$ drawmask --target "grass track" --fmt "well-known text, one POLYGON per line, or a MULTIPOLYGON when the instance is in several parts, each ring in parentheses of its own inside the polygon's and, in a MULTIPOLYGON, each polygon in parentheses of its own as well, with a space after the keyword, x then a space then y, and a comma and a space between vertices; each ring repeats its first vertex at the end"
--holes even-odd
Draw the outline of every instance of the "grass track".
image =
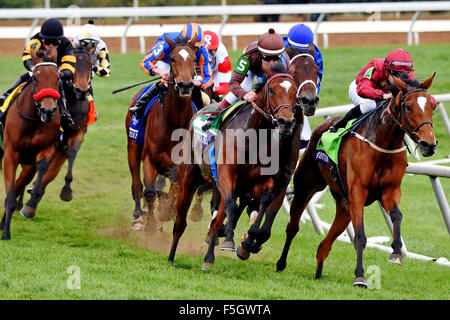
MULTIPOLYGON (((171 239, 172 222, 165 223, 156 237, 150 237, 130 230, 133 205, 130 189, 131 184, 126 159, 126 144, 124 118, 133 89, 114 95, 110 91, 146 79, 139 67, 140 54, 111 54, 112 74, 109 79, 94 78, 96 106, 100 114, 99 121, 90 128, 74 167, 74 200, 68 204, 59 200, 59 191, 63 184, 62 174, 50 185, 40 205, 35 219, 27 220, 17 213, 13 216, 11 241, 0 242, 0 299, 290 299, 449 299, 450 268, 405 258, 405 266, 399 267, 387 262, 388 254, 371 249, 365 249, 364 266, 377 265, 381 272, 381 290, 359 290, 351 287, 356 259, 355 249, 349 244, 336 242, 325 264, 323 281, 314 281, 315 253, 322 236, 316 234, 311 224, 303 224, 292 245, 286 270, 282 273, 275 273, 275 263, 280 254, 285 237, 284 232, 289 215, 281 209, 274 224, 271 238, 260 253, 243 262, 230 253, 216 252, 217 259, 213 271, 206 274, 200 271, 206 249, 203 240, 208 223, 206 213, 210 202, 204 201, 205 216, 202 222, 194 223, 188 220, 188 227, 180 242, 180 249, 173 265, 167 263, 168 250, 166 246, 171 239), (74 265, 81 269, 81 290, 69 290, 66 285, 69 275, 65 270, 74 265)), ((400 207, 403 213, 403 236, 410 251, 432 256, 450 258, 450 246, 449 237, 428 178, 420 176, 406 176, 403 185, 403 195, 400 207)), ((362 66, 374 56, 384 57, 391 47, 333 48, 324 50, 325 74, 320 96, 322 107, 349 103, 347 95, 348 85, 362 66)), ((419 79, 425 79, 437 70, 437 77, 430 93, 437 94, 450 92, 450 66, 449 59, 450 45, 428 45, 408 48, 414 59, 415 73, 419 79)), ((0 91, 4 90, 24 71, 19 57, 0 57, 0 91)), ((365 214, 365 227, 367 236, 390 235, 377 205, 367 207, 365 214)), ((434 127, 439 140, 438 152, 432 159, 444 158, 450 154, 449 138, 437 112, 434 127)), ((318 210, 322 219, 331 222, 334 215, 334 205, 330 197, 326 195, 321 202, 325 208, 318 210)), ((236 241, 248 227, 248 219, 244 216, 237 226, 236 241)), ((441 179, 445 193, 449 196, 450 184, 448 179, 441 179)), ((231 60, 236 62, 239 52, 232 52, 231 60)), ((3 182, 0 187, 1 200, 5 197, 3 182)), ((320 120, 312 120, 311 125, 316 125, 320 120)))

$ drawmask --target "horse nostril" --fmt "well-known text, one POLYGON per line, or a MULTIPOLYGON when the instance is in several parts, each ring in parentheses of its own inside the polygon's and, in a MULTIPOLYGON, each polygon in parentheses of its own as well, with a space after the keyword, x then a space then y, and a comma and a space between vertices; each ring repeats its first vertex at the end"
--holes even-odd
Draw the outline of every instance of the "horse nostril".
POLYGON ((284 127, 286 124, 286 120, 283 118, 279 118, 277 121, 280 127, 284 127))

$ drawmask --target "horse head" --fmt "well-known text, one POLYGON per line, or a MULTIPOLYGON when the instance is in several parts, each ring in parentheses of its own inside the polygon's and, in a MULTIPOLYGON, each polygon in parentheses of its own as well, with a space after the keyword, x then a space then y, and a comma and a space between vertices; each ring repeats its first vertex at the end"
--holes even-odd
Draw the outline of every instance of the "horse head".
POLYGON ((57 108, 57 102, 60 97, 58 89, 59 77, 59 70, 56 62, 57 60, 57 51, 54 47, 53 49, 48 51, 42 50, 35 51, 31 50, 31 55, 34 66, 32 69, 32 87, 35 103, 38 109, 38 114, 42 122, 47 123, 53 121, 57 108))
POLYGON ((313 42, 310 42, 308 50, 295 50, 290 52, 291 56, 291 65, 288 72, 293 76, 297 83, 298 88, 296 96, 296 107, 300 107, 306 116, 313 116, 319 102, 319 98, 317 95, 317 83, 319 68, 315 62, 314 57, 314 52, 315 50, 313 42))
POLYGON ((432 122, 432 113, 435 107, 435 103, 427 90, 432 86, 435 75, 434 73, 431 77, 420 83, 416 80, 408 79, 407 76, 401 76, 401 78, 392 77, 393 82, 399 91, 394 100, 388 107, 392 117, 399 126, 413 141, 417 143, 423 156, 428 157, 434 154, 438 144, 433 131, 432 122))
POLYGON ((94 63, 92 56, 88 51, 82 49, 80 50, 75 50, 74 54, 76 58, 75 73, 72 81, 73 85, 73 90, 77 100, 85 100, 86 97, 89 91, 89 87, 91 78, 92 67, 94 63))
POLYGON ((177 38, 176 44, 165 35, 165 41, 169 44, 171 51, 170 59, 169 61, 171 68, 171 75, 174 82, 174 86, 182 97, 190 97, 194 88, 195 63, 196 59, 195 49, 193 45, 191 45, 192 41, 196 41, 196 37, 189 43, 186 38, 177 38))
POLYGON ((284 137, 290 137, 294 132, 296 122, 295 115, 295 111, 293 107, 295 104, 295 99, 297 88, 295 81, 291 75, 287 73, 283 63, 278 63, 270 67, 264 64, 263 65, 263 70, 267 76, 267 81, 261 84, 261 88, 257 88, 257 93, 260 89, 261 91, 256 101, 256 105, 264 106, 263 110, 266 114, 265 116, 275 123, 280 131, 280 134, 284 137))

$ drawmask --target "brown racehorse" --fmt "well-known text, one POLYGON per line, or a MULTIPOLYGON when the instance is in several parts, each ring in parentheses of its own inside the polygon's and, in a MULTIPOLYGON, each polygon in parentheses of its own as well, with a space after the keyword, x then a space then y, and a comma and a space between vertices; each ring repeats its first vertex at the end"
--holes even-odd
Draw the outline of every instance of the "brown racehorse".
MULTIPOLYGON (((210 240, 203 270, 209 269, 214 264, 214 246, 219 229, 222 225, 226 216, 228 220, 226 230, 227 239, 233 239, 233 227, 234 216, 238 208, 236 201, 238 197, 245 197, 249 192, 253 198, 260 200, 261 205, 257 221, 252 228, 247 239, 249 247, 253 247, 253 240, 264 242, 270 235, 270 228, 276 213, 279 209, 272 210, 284 196, 284 192, 294 170, 300 145, 300 132, 303 116, 301 112, 295 113, 294 107, 297 88, 294 80, 290 74, 286 74, 282 65, 283 70, 269 69, 264 64, 263 68, 268 78, 254 104, 247 103, 235 117, 221 126, 222 133, 214 142, 216 159, 224 159, 217 162, 217 172, 220 195, 220 202, 217 215, 212 221, 209 232, 210 240), (269 168, 268 161, 264 161, 254 153, 261 153, 262 149, 270 153, 272 158, 272 165, 279 160, 279 167, 275 163, 274 168, 269 168), (254 134, 255 140, 249 138, 240 142, 236 141, 234 133, 243 129, 247 130, 240 135, 254 134), (267 215, 263 228, 258 230, 263 214, 267 215), (278 145, 279 142, 280 148, 274 152, 272 145, 278 145), (279 154, 283 154, 282 159, 278 159, 279 154)), ((186 215, 195 192, 198 186, 205 181, 212 181, 210 168, 208 163, 196 164, 192 161, 183 161, 178 168, 179 189, 177 199, 177 215, 173 230, 173 241, 168 261, 173 262, 178 242, 186 227, 186 215)), ((183 152, 190 153, 192 159, 196 156, 194 151, 196 147, 194 142, 194 146, 184 147, 183 152)), ((190 131, 192 137, 193 131, 192 127, 190 131)))
POLYGON ((0 225, 3 230, 2 240, 10 239, 10 226, 12 215, 17 207, 17 196, 25 186, 26 174, 22 173, 16 181, 16 171, 19 164, 30 165, 35 165, 38 175, 37 179, 32 191, 32 201, 37 202, 40 197, 39 191, 42 179, 47 170, 56 150, 61 119, 57 102, 60 96, 58 91, 59 71, 56 63, 57 53, 55 48, 50 52, 39 51, 31 53, 34 66, 30 85, 26 86, 13 102, 8 111, 6 116, 4 134, 4 175, 6 196, 5 207, 5 213, 0 225))
MULTIPOLYGON (((317 83, 319 68, 315 62, 314 57, 314 46, 311 41, 308 50, 302 50, 290 48, 286 51, 290 57, 290 63, 289 72, 293 77, 297 83, 296 104, 296 109, 301 109, 304 115, 309 116, 314 115, 316 109, 320 99, 317 95, 317 83)), ((249 194, 245 197, 240 197, 239 206, 236 213, 235 218, 232 224, 236 226, 238 219, 243 211, 247 206, 247 212, 253 224, 259 205, 257 199, 252 199, 249 194)), ((220 194, 213 188, 215 193, 211 200, 211 213, 217 212, 220 201, 220 194)), ((227 238, 220 250, 230 250, 234 251, 234 246, 233 239, 227 238)), ((208 235, 205 242, 209 243, 208 235)), ((219 233, 222 237, 222 228, 219 233)), ((196 208, 196 203, 192 209, 196 208)))
MULTIPOLYGON (((166 37, 166 41, 171 49, 170 63, 172 80, 168 85, 167 91, 163 103, 157 100, 149 110, 145 127, 145 140, 143 145, 136 144, 134 139, 129 137, 129 128, 132 117, 128 111, 126 119, 128 162, 132 178, 132 195, 135 202, 134 218, 132 229, 142 230, 145 228, 140 201, 143 194, 148 204, 148 209, 151 214, 158 193, 154 185, 158 174, 168 176, 172 182, 169 192, 168 202, 174 203, 176 194, 174 182, 176 178, 176 166, 171 158, 171 151, 177 143, 171 139, 173 131, 180 128, 187 128, 190 120, 194 113, 192 102, 192 92, 194 88, 193 78, 195 74, 196 48, 190 44, 195 43, 196 38, 188 42, 180 37, 175 44, 170 38, 166 37), (145 188, 144 193, 140 173, 140 166, 143 161, 144 181, 145 188)), ((130 105, 133 106, 143 89, 140 89, 133 97, 130 105)))
MULTIPOLYGON (((42 180, 39 201, 45 192, 46 186, 57 176, 67 158, 68 161, 68 169, 65 178, 65 184, 61 191, 60 196, 62 200, 69 201, 72 199, 72 191, 70 185, 73 179, 72 175, 73 165, 86 131, 86 121, 89 108, 89 103, 86 97, 89 90, 89 83, 91 79, 92 61, 91 55, 85 50, 74 50, 74 55, 76 59, 75 71, 74 76, 71 82, 63 82, 62 87, 67 103, 67 107, 71 115, 74 122, 73 126, 65 129, 62 142, 58 144, 57 151, 47 171, 42 180)), ((21 210, 21 214, 27 218, 34 218, 38 202, 30 200, 21 210)), ((35 173, 35 168, 28 168, 30 175, 27 180, 29 184, 35 173)))
POLYGON ((339 169, 346 192, 341 191, 330 172, 330 165, 315 160, 316 148, 321 136, 338 118, 326 121, 314 130, 308 147, 303 155, 294 175, 294 197, 290 211, 291 218, 286 230, 286 242, 281 256, 277 263, 277 271, 285 270, 287 256, 291 242, 299 228, 299 221, 304 210, 314 194, 329 185, 336 202, 336 216, 327 236, 320 244, 317 251, 316 279, 321 279, 324 261, 328 255, 336 238, 343 232, 351 220, 355 231, 354 244, 357 254, 357 261, 353 286, 368 287, 364 277, 363 260, 363 251, 366 245, 366 237, 364 232, 363 215, 364 207, 378 200, 390 216, 394 226, 393 252, 388 260, 392 262, 402 265, 400 229, 402 215, 399 209, 401 190, 401 182, 407 166, 407 158, 403 143, 405 133, 419 145, 422 154, 427 157, 434 154, 437 144, 432 128, 432 113, 434 105, 427 91, 434 79, 434 75, 421 83, 402 77, 403 81, 397 78, 393 78, 398 94, 392 99, 387 107, 379 108, 357 127, 354 133, 346 135, 343 139, 339 153, 339 169))

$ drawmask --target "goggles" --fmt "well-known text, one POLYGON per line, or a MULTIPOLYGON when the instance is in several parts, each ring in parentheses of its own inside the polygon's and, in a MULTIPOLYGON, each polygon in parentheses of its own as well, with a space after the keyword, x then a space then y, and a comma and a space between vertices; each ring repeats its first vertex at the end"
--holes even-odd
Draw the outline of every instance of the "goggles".
POLYGON ((54 44, 52 45, 56 46, 60 44, 60 41, 56 39, 43 39, 44 46, 45 45, 49 45, 54 44))
POLYGON ((410 62, 398 61, 394 61, 387 64, 387 68, 393 70, 398 70, 409 71, 413 70, 413 64, 410 62))
POLYGON ((270 55, 272 56, 266 55, 262 55, 262 59, 265 61, 277 61, 281 59, 281 55, 270 55))
POLYGON ((80 45, 83 47, 89 48, 96 47, 97 43, 98 45, 98 40, 92 39, 84 39, 80 40, 80 45))

